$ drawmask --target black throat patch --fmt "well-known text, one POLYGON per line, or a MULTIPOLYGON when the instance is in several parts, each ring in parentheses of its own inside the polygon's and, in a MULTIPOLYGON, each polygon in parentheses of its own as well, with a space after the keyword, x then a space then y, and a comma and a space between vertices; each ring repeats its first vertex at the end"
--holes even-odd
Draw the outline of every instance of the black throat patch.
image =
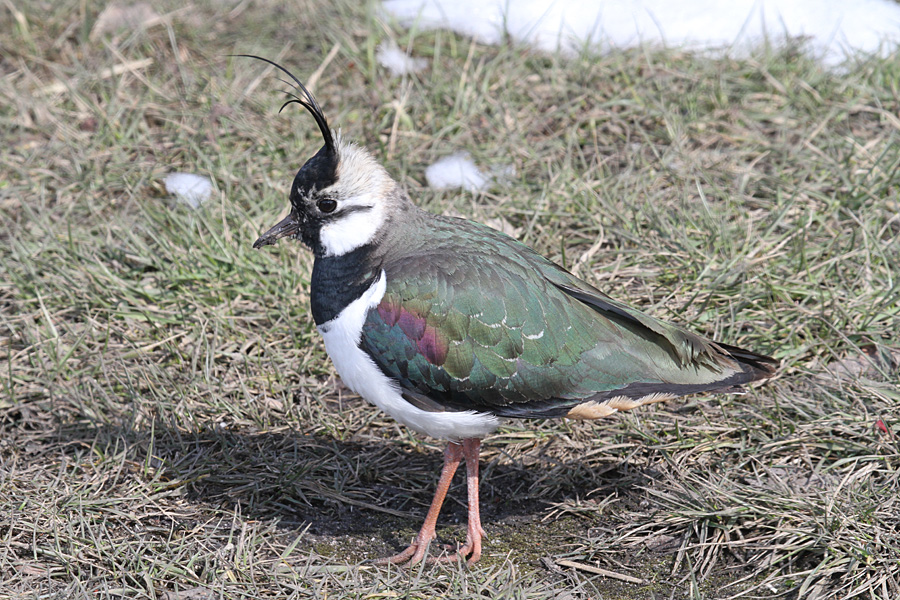
POLYGON ((381 272, 381 262, 374 257, 374 244, 367 244, 340 256, 316 256, 311 277, 311 305, 313 317, 317 326, 328 322, 335 318, 351 303, 362 296, 375 281, 381 272))

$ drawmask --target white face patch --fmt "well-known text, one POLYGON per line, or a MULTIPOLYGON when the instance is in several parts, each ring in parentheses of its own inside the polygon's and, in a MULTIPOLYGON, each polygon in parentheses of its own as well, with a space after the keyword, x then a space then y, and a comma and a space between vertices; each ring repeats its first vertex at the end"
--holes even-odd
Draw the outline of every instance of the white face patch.
POLYGON ((320 230, 320 242, 325 251, 325 256, 340 256, 370 242, 384 223, 384 200, 371 193, 346 200, 339 200, 338 211, 349 210, 348 214, 338 216, 334 221, 323 226, 320 230))
POLYGON ((383 269, 379 277, 361 297, 350 303, 337 317, 317 327, 324 339, 326 350, 343 381, 348 387, 401 423, 418 432, 440 439, 458 440, 470 438, 481 438, 493 431, 500 425, 501 420, 494 415, 472 411, 456 412, 430 412, 418 408, 403 399, 398 384, 383 374, 369 356, 359 348, 360 337, 367 313, 379 303, 386 290, 386 276, 383 269))
POLYGON ((332 220, 320 228, 319 240, 326 256, 340 256, 371 242, 397 205, 397 185, 385 170, 367 151, 352 144, 345 144, 339 140, 339 160, 336 175, 336 182, 326 190, 330 197, 337 201, 337 210, 332 220))

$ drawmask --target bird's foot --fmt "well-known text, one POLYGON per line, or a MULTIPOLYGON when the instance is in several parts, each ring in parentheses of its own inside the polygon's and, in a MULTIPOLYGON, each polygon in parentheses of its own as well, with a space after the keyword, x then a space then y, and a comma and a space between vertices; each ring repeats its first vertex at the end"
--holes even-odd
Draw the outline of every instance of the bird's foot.
MULTIPOLYGON (((484 533, 479 526, 479 530, 474 536, 470 531, 467 535, 466 543, 454 553, 428 557, 426 564, 449 563, 465 560, 469 566, 480 560, 482 551, 481 540, 484 533)), ((371 564, 382 565, 391 564, 407 566, 412 566, 419 563, 424 559, 432 539, 423 541, 416 538, 408 548, 397 554, 392 556, 374 560, 371 564)))
POLYGON ((486 535, 480 524, 474 524, 470 521, 468 527, 466 543, 455 553, 451 555, 446 555, 429 559, 429 562, 454 562, 468 558, 466 562, 470 566, 480 559, 482 552, 482 548, 481 541, 486 535))
MULTIPOLYGON (((392 564, 411 567, 421 562, 425 557, 428 546, 419 546, 414 543, 410 545, 407 549, 395 555, 374 560, 371 564, 380 565, 392 564)), ((442 554, 438 556, 430 556, 425 560, 426 564, 450 563, 465 560, 470 565, 479 560, 481 553, 480 543, 475 546, 467 544, 459 548, 457 552, 450 554, 442 554)))
POLYGON ((434 536, 434 528, 425 526, 407 548, 401 552, 395 555, 375 560, 372 564, 381 565, 389 564, 404 565, 414 565, 422 561, 434 536))
POLYGON ((427 561, 429 564, 444 563, 449 563, 461 561, 466 561, 469 567, 479 560, 481 556, 481 546, 480 539, 474 542, 467 541, 463 546, 459 547, 458 551, 452 554, 445 554, 440 556, 430 557, 427 561))
POLYGON ((372 561, 372 564, 379 565, 383 565, 392 564, 401 565, 405 564, 412 565, 422 560, 428 545, 421 547, 415 542, 403 551, 395 555, 378 559, 372 561))

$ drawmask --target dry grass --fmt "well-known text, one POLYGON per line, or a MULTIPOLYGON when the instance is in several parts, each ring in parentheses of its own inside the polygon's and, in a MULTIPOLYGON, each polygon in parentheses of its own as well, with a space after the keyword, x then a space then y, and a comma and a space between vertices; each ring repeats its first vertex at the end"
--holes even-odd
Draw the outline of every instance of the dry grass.
MULTIPOLYGON (((146 25, 91 36, 102 6, 93 2, 13 2, 0 11, 0 385, 0 598, 551 598, 897 598, 900 594, 900 340, 900 120, 900 61, 861 58, 845 74, 826 73, 792 49, 747 60, 707 60, 672 51, 556 59, 515 47, 487 48, 447 33, 409 34, 348 5, 265 2, 172 4, 146 25), (246 51, 280 60, 307 80, 337 48, 316 79, 316 93, 333 123, 372 150, 423 206, 514 228, 521 238, 616 296, 724 341, 771 353, 785 362, 779 378, 745 396, 692 398, 598 423, 515 423, 485 442, 483 495, 488 544, 480 565, 385 569, 363 562, 397 549, 412 536, 430 499, 440 460, 438 444, 412 436, 344 390, 334 378, 307 311, 310 257, 296 243, 257 253, 249 245, 286 208, 286 192, 296 168, 317 148, 315 129, 306 115, 276 114, 283 85, 262 65, 225 56, 246 51), (515 175, 482 195, 432 192, 422 186, 425 165, 460 148, 488 168, 515 167, 515 175), (430 71, 404 80, 391 79, 372 59, 376 43, 389 36, 433 62, 430 71), (166 197, 161 178, 176 170, 209 174, 218 188, 205 208, 196 212, 166 197), (597 575, 597 568, 642 580, 638 583, 597 575)), ((442 519, 444 543, 462 539, 461 481, 442 519)))

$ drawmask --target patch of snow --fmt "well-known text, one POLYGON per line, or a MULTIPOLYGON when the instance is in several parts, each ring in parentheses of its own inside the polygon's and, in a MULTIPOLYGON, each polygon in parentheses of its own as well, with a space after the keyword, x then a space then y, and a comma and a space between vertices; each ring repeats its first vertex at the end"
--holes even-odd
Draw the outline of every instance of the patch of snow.
POLYGON ((428 67, 428 60, 421 58, 414 58, 409 55, 398 47, 394 42, 386 41, 378 45, 375 56, 378 63, 389 70, 392 75, 396 77, 411 73, 417 73, 428 67))
POLYGON ((150 3, 140 2, 129 4, 122 2, 112 2, 98 15, 90 34, 90 39, 95 42, 101 35, 123 31, 133 31, 143 27, 149 27, 161 21, 161 18, 150 3))
POLYGON ((187 173, 170 173, 165 180, 166 191, 180 200, 195 209, 205 202, 210 198, 212 191, 212 184, 209 178, 203 176, 187 173))
POLYGON ((778 43, 788 38, 804 38, 812 54, 831 67, 840 64, 849 52, 885 53, 900 41, 900 4, 887 0, 746 0, 688 0, 681 2, 666 0, 605 0, 599 3, 577 0, 383 0, 385 10, 405 25, 424 29, 447 28, 485 43, 498 44, 507 36, 547 51, 576 52, 586 46, 602 50, 643 45, 681 47, 693 50, 721 50, 743 54, 765 42, 778 43))
POLYGON ((477 192, 486 188, 490 182, 489 178, 480 171, 466 152, 460 152, 440 159, 426 169, 425 176, 429 186, 434 189, 443 190, 461 188, 471 192, 477 192))

